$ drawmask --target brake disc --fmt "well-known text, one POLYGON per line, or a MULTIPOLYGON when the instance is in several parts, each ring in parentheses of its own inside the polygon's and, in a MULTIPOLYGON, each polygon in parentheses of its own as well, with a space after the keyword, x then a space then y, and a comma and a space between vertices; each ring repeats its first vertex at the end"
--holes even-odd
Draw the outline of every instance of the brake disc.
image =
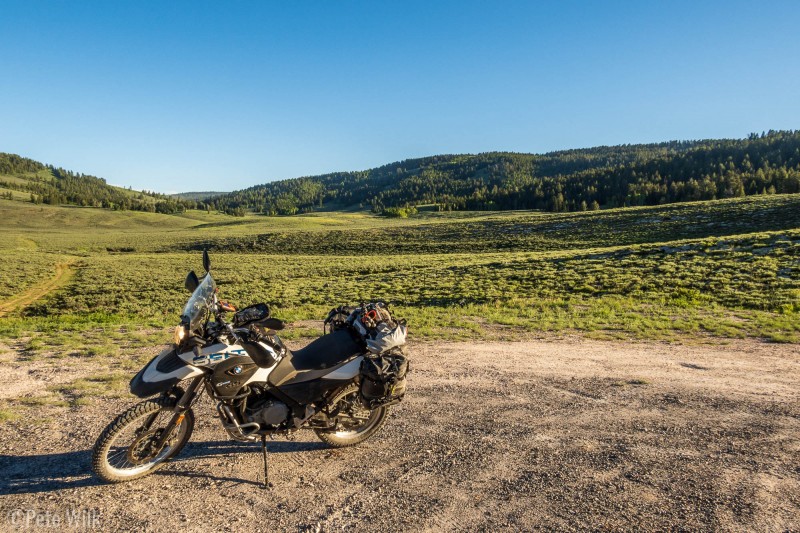
MULTIPOLYGON (((127 450, 126 455, 128 461, 135 465, 143 464, 151 460, 159 454, 160 450, 154 449, 163 430, 157 429, 140 434, 127 450)), ((169 444, 166 442, 165 446, 169 444)))

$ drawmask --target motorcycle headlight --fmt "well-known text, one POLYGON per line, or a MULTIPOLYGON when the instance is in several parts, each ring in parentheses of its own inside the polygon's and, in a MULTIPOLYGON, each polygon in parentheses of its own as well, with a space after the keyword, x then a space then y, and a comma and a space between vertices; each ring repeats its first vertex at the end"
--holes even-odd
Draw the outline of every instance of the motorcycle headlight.
POLYGON ((174 333, 173 340, 175 345, 180 345, 182 341, 186 335, 186 328, 182 325, 180 325, 175 328, 174 333))

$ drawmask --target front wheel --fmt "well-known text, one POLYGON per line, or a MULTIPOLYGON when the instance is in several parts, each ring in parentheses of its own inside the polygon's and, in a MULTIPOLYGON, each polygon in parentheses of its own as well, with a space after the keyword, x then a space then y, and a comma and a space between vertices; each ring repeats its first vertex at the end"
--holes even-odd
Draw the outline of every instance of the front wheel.
POLYGON ((334 395, 330 402, 330 408, 337 412, 332 429, 315 429, 316 435, 324 442, 334 447, 344 447, 359 444, 375 434, 385 423, 389 408, 385 406, 378 407, 371 410, 363 405, 360 396, 360 387, 355 383, 342 389, 334 395))
POLYGON ((109 482, 118 482, 136 479, 147 475, 158 469, 166 461, 180 452, 191 436, 194 426, 194 415, 191 409, 187 410, 162 449, 156 450, 155 446, 168 422, 174 413, 175 400, 159 398, 142 402, 122 413, 102 432, 93 449, 92 466, 94 473, 103 480, 109 482))

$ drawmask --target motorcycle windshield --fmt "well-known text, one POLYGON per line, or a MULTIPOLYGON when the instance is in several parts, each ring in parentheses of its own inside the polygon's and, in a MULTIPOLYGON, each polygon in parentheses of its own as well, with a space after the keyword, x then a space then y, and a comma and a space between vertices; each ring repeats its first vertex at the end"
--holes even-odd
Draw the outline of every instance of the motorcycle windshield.
POLYGON ((189 324, 189 331, 195 331, 201 324, 205 317, 207 311, 211 305, 216 288, 215 282, 210 274, 206 274, 202 281, 195 290, 185 306, 181 316, 182 321, 189 324))

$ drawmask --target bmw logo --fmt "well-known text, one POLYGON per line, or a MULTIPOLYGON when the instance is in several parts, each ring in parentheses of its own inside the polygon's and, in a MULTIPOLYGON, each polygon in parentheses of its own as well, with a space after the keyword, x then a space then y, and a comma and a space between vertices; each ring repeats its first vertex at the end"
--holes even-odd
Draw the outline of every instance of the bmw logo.
POLYGON ((237 375, 241 374, 242 370, 242 368, 240 365, 236 365, 232 370, 233 374, 237 375))

